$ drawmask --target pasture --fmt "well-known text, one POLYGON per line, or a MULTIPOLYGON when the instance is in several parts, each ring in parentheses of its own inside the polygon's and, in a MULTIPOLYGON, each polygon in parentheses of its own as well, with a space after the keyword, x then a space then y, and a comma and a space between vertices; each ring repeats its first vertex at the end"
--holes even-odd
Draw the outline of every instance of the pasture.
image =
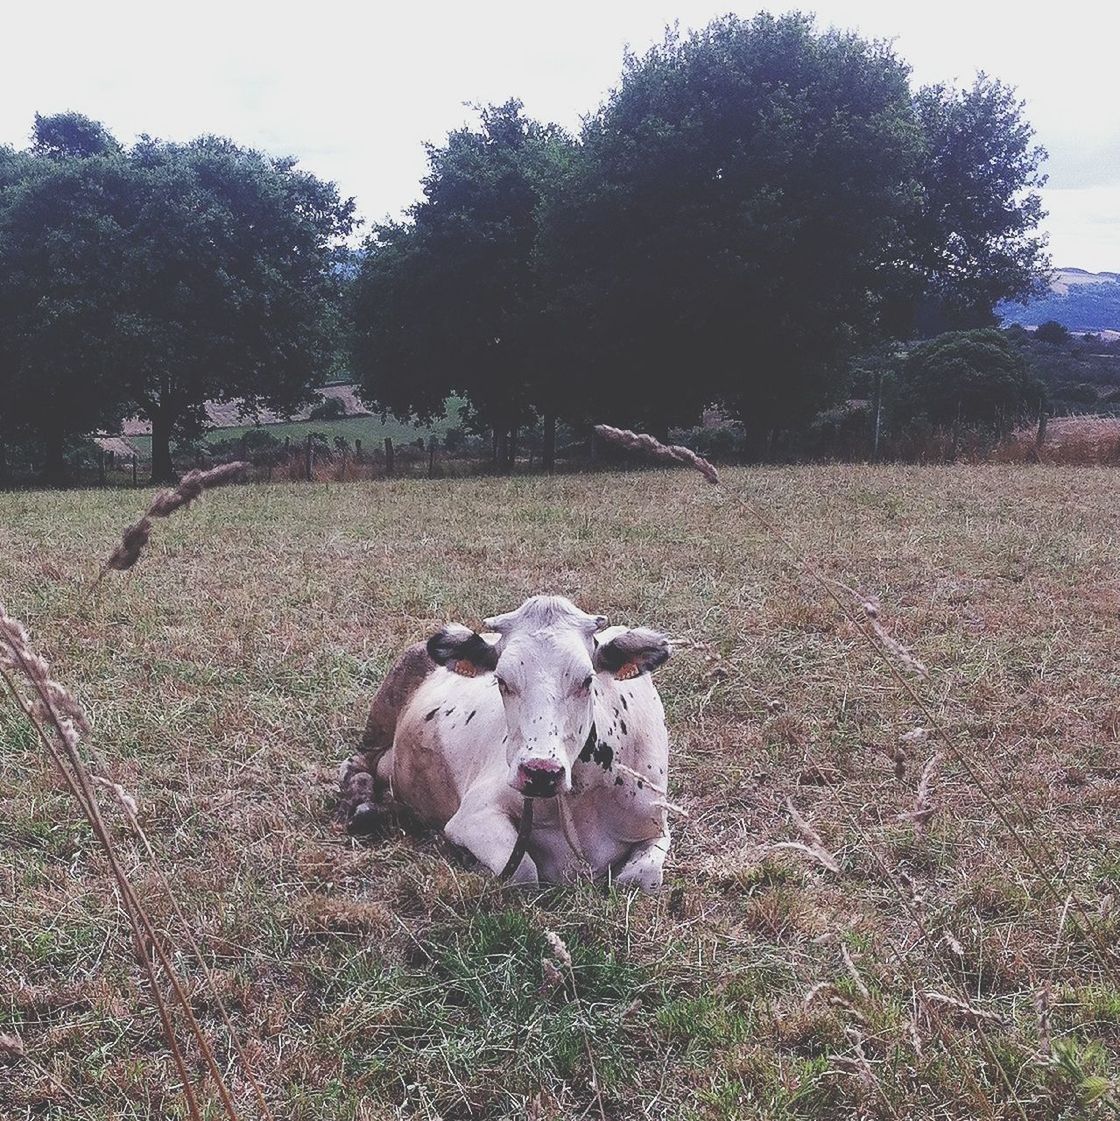
MULTIPOLYGON (((233 487, 157 525, 145 557, 86 596, 99 565, 143 503, 136 491, 0 494, 0 596, 94 716, 90 764, 136 796, 141 821, 206 954, 275 1115, 288 1121, 443 1119, 1031 1118, 1116 1116, 1120 1041, 1120 671, 1120 517, 1114 472, 1086 467, 814 467, 727 471, 728 487, 755 500, 822 572, 879 599, 881 623, 931 669, 915 687, 995 794, 994 805, 950 752, 928 775, 928 821, 909 818, 937 737, 881 659, 783 549, 727 496, 688 472, 655 470, 562 477, 233 487), (589 886, 518 893, 462 868, 438 839, 358 843, 331 829, 335 766, 355 749, 371 694, 396 652, 449 618, 472 624, 541 590, 564 594, 585 608, 667 631, 680 648, 658 675, 673 742, 670 799, 680 807, 663 895, 645 898, 589 886), (802 841, 786 800, 816 829, 839 870, 777 842, 802 841), (574 958, 570 979, 544 967, 548 931, 558 932, 574 958)), ((0 1117, 106 1120, 182 1117, 175 1077, 102 853, 26 727, 8 706, 0 711, 0 1033, 23 1043, 0 1053, 0 1117)), ((221 1056, 228 1055, 220 1024, 142 847, 108 798, 104 804, 135 882, 168 938, 221 1056)), ((243 1079, 231 1063, 247 1117, 255 1116, 243 1079)))

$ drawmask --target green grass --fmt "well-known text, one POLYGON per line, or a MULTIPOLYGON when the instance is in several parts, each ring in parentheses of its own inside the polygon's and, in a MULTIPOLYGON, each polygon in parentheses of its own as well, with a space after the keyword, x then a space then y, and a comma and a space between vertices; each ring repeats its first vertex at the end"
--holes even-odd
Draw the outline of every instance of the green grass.
MULTIPOLYGON (((296 446, 313 433, 325 434, 329 444, 338 436, 351 444, 360 439, 364 453, 382 451, 386 437, 391 439, 398 448, 422 440, 425 444, 433 434, 440 442, 449 430, 460 425, 463 401, 453 397, 449 401, 446 415, 433 421, 430 425, 411 424, 392 417, 371 416, 301 421, 262 425, 248 425, 206 430, 202 440, 208 444, 239 441, 246 433, 265 433, 282 443, 288 438, 296 446)), ((141 459, 150 458, 152 439, 148 436, 129 437, 141 459)))
MULTIPOLYGON (((543 478, 428 480, 229 488, 156 526, 149 550, 131 574, 111 573, 87 596, 99 564, 143 500, 131 490, 0 494, 0 596, 93 715, 92 763, 137 796, 142 821, 202 944, 278 1119, 598 1118, 593 1076, 610 1120, 1115 1117, 1120 1014, 1115 951, 1106 970, 1092 941, 1117 939, 1120 677, 1116 657, 1120 523, 1113 473, 1092 469, 810 467, 727 472, 824 572, 881 600, 883 624, 932 668, 922 693, 1002 795, 1003 805, 1085 911, 1064 913, 961 767, 947 759, 939 768, 928 833, 903 820, 934 741, 911 746, 898 778, 894 748, 923 719, 855 632, 761 528, 692 474, 658 471, 543 478), (331 830, 334 766, 354 749, 372 692, 396 653, 449 617, 473 624, 537 591, 559 592, 616 620, 660 627, 679 640, 678 654, 658 673, 674 743, 670 798, 680 805, 664 894, 639 898, 586 887, 518 894, 461 867, 438 838, 360 845, 331 830), (784 806, 789 797, 840 861, 839 875, 770 842, 797 839, 784 806), (549 986, 542 963, 549 929, 563 936, 574 957, 574 985, 549 986), (1052 993, 1049 1046, 1036 1006, 1045 984, 1052 993), (967 995, 981 1018, 953 1005, 967 995)), ((23 1040, 25 1057, 0 1054, 0 1118, 182 1118, 175 1077, 102 855, 19 717, 0 705, 0 1030, 23 1040)), ((139 846, 115 808, 105 804, 127 867, 175 949, 199 1014, 226 1057, 220 1023, 139 846)), ((239 1100, 254 1117, 244 1080, 234 1074, 239 1100)))

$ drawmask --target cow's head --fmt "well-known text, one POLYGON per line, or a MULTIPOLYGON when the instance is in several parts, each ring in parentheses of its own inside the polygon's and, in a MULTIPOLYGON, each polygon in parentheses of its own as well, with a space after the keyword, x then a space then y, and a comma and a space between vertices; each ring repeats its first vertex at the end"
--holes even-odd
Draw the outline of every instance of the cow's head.
POLYGON ((594 637, 607 623, 606 617, 587 614, 562 597, 539 596, 529 599, 516 611, 485 620, 485 628, 497 634, 494 642, 457 624, 450 624, 429 640, 427 650, 435 662, 465 676, 491 675, 500 693, 505 712, 510 785, 530 797, 550 797, 570 790, 572 769, 593 725, 593 690, 597 677, 608 675, 622 681, 652 670, 669 658, 669 643, 663 635, 644 629, 622 630, 600 643, 594 637))

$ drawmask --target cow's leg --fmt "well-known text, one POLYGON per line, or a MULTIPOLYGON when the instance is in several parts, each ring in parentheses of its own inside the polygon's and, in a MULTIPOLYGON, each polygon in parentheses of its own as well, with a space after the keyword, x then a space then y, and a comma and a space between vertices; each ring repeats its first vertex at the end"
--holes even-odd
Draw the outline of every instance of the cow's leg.
MULTIPOLYGON (((444 827, 444 834, 453 844, 466 849, 481 863, 497 875, 503 870, 511 855, 517 840, 517 827, 513 817, 500 798, 495 799, 492 792, 473 792, 468 792, 459 809, 444 827)), ((508 882, 515 884, 532 885, 538 882, 537 868, 531 857, 526 853, 508 882)))
POLYGON ((636 886, 647 892, 656 892, 662 885, 664 861, 670 845, 670 836, 666 833, 649 841, 640 843, 633 848, 614 878, 614 882, 620 886, 636 886))

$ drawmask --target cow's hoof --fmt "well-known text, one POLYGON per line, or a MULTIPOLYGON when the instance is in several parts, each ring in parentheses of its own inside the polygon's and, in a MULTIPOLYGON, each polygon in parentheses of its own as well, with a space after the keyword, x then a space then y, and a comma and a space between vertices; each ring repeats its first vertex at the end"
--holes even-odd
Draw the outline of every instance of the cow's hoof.
POLYGON ((351 836, 384 838, 390 834, 395 825, 394 815, 386 806, 366 801, 357 806, 347 822, 346 832, 351 836))

